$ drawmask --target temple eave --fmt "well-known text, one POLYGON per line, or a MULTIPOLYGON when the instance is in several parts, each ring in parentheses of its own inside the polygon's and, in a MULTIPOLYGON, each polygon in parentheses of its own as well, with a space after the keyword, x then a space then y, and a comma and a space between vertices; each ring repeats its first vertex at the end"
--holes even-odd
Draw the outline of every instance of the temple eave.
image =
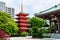
POLYGON ((60 15, 60 10, 56 10, 54 11, 53 11, 45 13, 39 14, 41 13, 36 13, 35 16, 42 18, 48 17, 52 17, 53 14, 53 16, 56 15, 60 15))

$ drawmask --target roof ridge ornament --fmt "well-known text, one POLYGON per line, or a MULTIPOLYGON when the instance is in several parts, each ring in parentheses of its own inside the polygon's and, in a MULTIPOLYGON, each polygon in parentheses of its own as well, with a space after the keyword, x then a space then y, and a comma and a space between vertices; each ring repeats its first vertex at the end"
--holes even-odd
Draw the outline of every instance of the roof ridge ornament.
POLYGON ((57 5, 54 6, 57 7, 57 5))

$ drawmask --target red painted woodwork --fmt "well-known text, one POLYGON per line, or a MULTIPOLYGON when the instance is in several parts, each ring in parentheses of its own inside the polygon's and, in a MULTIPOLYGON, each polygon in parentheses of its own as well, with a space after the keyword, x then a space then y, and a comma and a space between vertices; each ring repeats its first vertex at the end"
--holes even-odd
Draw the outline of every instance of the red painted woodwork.
POLYGON ((28 18, 29 17, 22 16, 18 16, 18 18, 16 18, 17 20, 22 19, 27 20, 28 18))
POLYGON ((21 18, 20 22, 24 23, 22 22, 28 22, 28 20, 22 20, 21 18))
POLYGON ((20 22, 20 26, 29 26, 29 24, 21 23, 20 22))
POLYGON ((20 28, 22 32, 25 32, 30 29, 25 27, 20 27, 20 28))
POLYGON ((28 23, 28 16, 27 18, 28 14, 21 12, 15 16, 19 17, 15 19, 17 19, 17 20, 16 24, 17 22, 21 32, 28 32, 26 31, 30 29, 27 27, 31 25, 29 24, 28 23))
POLYGON ((28 22, 28 20, 21 19, 16 22, 28 22))
POLYGON ((23 12, 20 12, 20 13, 15 16, 24 16, 24 17, 30 15, 23 12), (20 15, 20 14, 21 14, 22 15, 20 15))
POLYGON ((21 20, 19 19, 27 20, 30 18, 16 18, 14 19, 21 20))
POLYGON ((18 16, 21 18, 26 18, 28 17, 22 16, 18 16))

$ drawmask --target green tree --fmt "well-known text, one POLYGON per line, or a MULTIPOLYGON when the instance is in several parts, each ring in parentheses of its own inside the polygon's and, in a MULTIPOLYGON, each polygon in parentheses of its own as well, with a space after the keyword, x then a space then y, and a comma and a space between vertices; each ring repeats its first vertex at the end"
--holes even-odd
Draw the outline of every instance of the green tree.
POLYGON ((36 27, 40 28, 44 26, 46 21, 41 18, 35 17, 33 17, 29 19, 30 21, 29 22, 31 25, 31 27, 36 27))
POLYGON ((8 13, 0 11, 0 29, 4 30, 6 32, 10 35, 12 35, 18 31, 18 29, 17 25, 10 15, 8 13))

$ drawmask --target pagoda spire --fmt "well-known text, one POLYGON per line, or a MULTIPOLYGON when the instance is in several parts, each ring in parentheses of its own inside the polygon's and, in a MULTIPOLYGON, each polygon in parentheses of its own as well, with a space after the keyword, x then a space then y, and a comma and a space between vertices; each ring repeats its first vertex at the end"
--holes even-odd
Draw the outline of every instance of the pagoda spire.
POLYGON ((20 9, 22 13, 23 11, 23 1, 21 0, 21 8, 20 9))

